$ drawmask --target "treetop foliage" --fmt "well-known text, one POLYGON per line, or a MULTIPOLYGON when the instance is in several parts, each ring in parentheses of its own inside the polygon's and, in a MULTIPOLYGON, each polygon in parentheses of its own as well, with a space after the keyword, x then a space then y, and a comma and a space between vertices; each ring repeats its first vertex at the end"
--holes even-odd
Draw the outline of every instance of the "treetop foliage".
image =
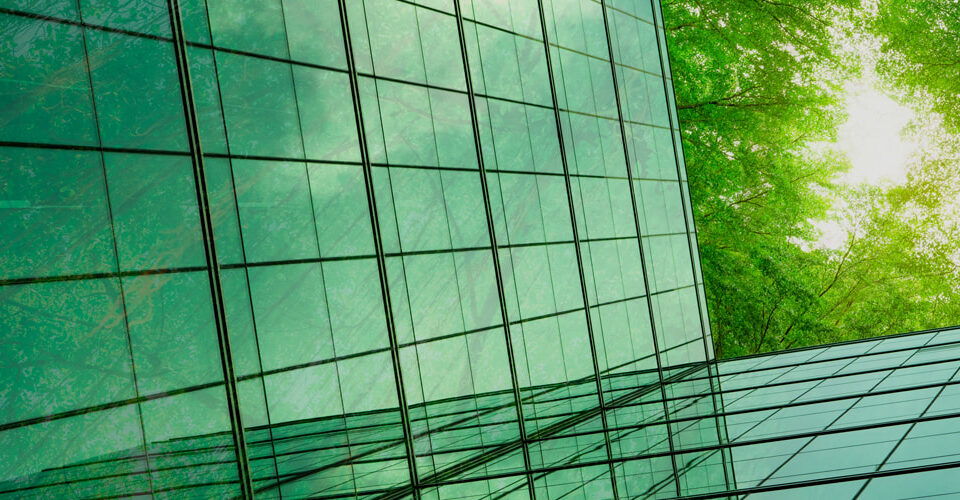
POLYGON ((957 222, 960 217, 960 153, 956 134, 960 121, 960 3, 947 0, 806 0, 665 0, 663 8, 701 252, 712 329, 718 358, 950 325, 960 322, 960 301, 957 297, 960 257, 957 222), (890 93, 920 112, 927 124, 912 124, 930 146, 911 164, 906 182, 891 186, 848 186, 837 180, 850 165, 844 154, 818 145, 837 141, 838 128, 845 121, 844 84, 862 72, 869 63, 890 93), (839 249, 816 245, 820 234, 815 221, 844 220, 848 238, 839 249), (880 42, 875 58, 866 61, 849 47, 863 38, 880 42))

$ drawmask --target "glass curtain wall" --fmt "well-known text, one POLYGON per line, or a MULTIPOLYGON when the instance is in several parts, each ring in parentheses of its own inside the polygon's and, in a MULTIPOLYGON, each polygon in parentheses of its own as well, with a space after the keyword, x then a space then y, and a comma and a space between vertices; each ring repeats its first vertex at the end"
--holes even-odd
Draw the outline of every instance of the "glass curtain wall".
POLYGON ((874 499, 956 497, 960 492, 956 479, 960 458, 957 454, 960 384, 960 329, 943 329, 722 361, 717 366, 723 387, 724 413, 737 488, 716 491, 691 498, 823 498, 874 499))
POLYGON ((0 497, 66 497, 161 496, 297 498, 603 498, 670 497, 733 488, 716 376, 706 313, 658 1, 524 0, 490 2, 475 0, 138 0, 0 0, 0 373, 0 497))

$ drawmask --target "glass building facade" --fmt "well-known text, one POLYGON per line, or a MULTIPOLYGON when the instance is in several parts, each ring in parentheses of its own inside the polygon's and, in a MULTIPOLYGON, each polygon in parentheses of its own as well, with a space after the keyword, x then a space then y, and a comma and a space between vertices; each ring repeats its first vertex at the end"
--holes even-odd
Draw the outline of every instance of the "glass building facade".
POLYGON ((771 494, 891 494, 913 477, 934 488, 956 458, 949 452, 954 332, 934 332, 719 362, 712 352, 659 0, 0 0, 0 498, 230 497, 287 498, 705 498, 771 494))

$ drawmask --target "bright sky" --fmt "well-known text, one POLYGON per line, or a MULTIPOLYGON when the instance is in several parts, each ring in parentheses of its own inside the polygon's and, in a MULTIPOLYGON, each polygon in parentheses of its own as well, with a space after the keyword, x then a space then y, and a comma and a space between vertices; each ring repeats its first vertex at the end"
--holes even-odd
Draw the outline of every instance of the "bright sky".
POLYGON ((847 84, 848 120, 840 127, 837 148, 847 154, 852 164, 851 170, 843 176, 843 181, 850 184, 865 182, 871 184, 881 184, 887 182, 898 183, 905 180, 906 166, 910 156, 918 149, 919 145, 901 136, 901 131, 914 117, 914 112, 890 98, 876 88, 875 79, 869 75, 847 84))
MULTIPOLYGON (((851 169, 840 178, 841 182, 851 185, 865 183, 875 185, 904 182, 906 175, 906 167, 911 155, 919 149, 919 144, 902 136, 902 129, 916 116, 912 110, 898 103, 878 89, 875 76, 868 71, 862 78, 849 82, 846 86, 846 95, 848 119, 839 129, 839 140, 833 147, 845 153, 851 161, 851 169)), ((849 225, 842 222, 832 221, 817 221, 816 225, 822 234, 815 246, 838 249, 845 244, 849 225)))

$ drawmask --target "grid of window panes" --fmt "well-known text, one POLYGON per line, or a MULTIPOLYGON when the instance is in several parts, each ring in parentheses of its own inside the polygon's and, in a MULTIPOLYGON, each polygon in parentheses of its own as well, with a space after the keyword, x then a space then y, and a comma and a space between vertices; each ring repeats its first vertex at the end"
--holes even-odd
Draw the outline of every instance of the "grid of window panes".
POLYGON ((960 484, 956 480, 960 463, 958 424, 960 413, 960 329, 945 329, 724 361, 717 364, 723 389, 723 407, 738 489, 728 492, 717 491, 701 498, 763 498, 951 498, 960 495, 960 484))
POLYGON ((138 495, 431 498, 593 498, 683 495, 732 487, 724 434, 710 342, 658 1, 520 0, 491 2, 476 0, 0 0, 0 339, 0 496, 99 497, 138 495))

